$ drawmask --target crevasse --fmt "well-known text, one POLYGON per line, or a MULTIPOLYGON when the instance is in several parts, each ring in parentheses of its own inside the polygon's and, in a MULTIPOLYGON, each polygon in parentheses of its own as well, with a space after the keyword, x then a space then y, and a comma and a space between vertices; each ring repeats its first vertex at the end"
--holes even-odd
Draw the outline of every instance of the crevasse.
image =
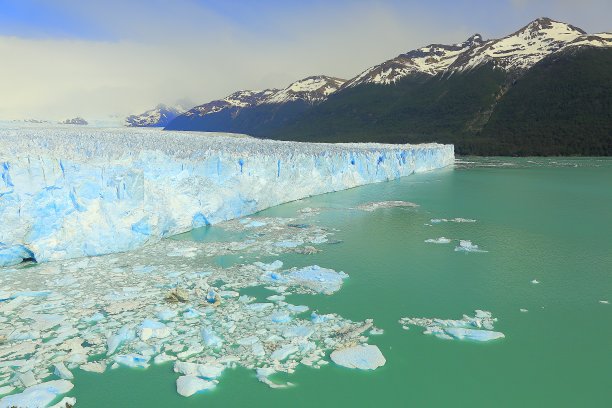
POLYGON ((297 143, 255 139, 224 134, 172 132, 149 129, 55 128, 0 129, 0 266, 7 266, 31 257, 38 262, 127 251, 150 241, 259 211, 282 203, 310 196, 397 178, 450 165, 454 160, 454 146, 435 144, 410 145, 297 143))

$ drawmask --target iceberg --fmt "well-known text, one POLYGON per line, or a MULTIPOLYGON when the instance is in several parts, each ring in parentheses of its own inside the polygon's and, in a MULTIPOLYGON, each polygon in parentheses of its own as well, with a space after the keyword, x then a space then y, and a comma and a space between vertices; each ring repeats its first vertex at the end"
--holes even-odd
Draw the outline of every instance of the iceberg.
POLYGON ((493 318, 491 311, 476 310, 474 317, 464 315, 462 319, 458 320, 449 320, 434 318, 410 318, 406 317, 399 320, 399 322, 406 331, 412 325, 425 328, 424 334, 432 334, 438 338, 448 340, 469 340, 479 342, 485 342, 504 338, 505 334, 493 330, 498 318, 493 318))
POLYGON ((60 395, 65 394, 73 388, 73 384, 66 380, 55 380, 28 387, 22 392, 17 394, 13 394, 0 399, 0 408, 25 407, 46 407, 60 395))
POLYGON ((196 393, 211 389, 217 385, 214 382, 202 379, 196 376, 186 375, 178 378, 176 382, 177 386, 177 392, 183 396, 188 397, 196 393))
POLYGON ((459 244, 455 249, 456 252, 488 252, 488 251, 480 249, 478 245, 473 244, 470 240, 460 240, 459 244))
MULTIPOLYGON (((453 145, 427 144, 417 145, 335 144, 284 142, 232 136, 225 134, 198 134, 147 129, 128 129, 8 128, 0 131, 0 266, 12 265, 29 258, 39 262, 128 251, 162 238, 253 213, 272 206, 306 197, 394 179, 451 165, 454 161, 453 145)), ((297 243, 289 240, 278 242, 279 247, 297 243)), ((259 221, 249 226, 261 228, 266 221, 259 221)))
POLYGON ((299 269, 295 269, 283 272, 284 273, 267 271, 262 277, 263 281, 290 286, 296 286, 304 290, 316 293, 320 293, 330 295, 340 290, 344 280, 348 278, 348 274, 330 269, 324 268, 317 265, 313 265, 299 269))
POLYGON ((374 345, 359 345, 351 347, 333 351, 330 356, 333 362, 338 365, 350 368, 355 368, 365 370, 372 370, 384 365, 386 360, 378 347, 374 345))

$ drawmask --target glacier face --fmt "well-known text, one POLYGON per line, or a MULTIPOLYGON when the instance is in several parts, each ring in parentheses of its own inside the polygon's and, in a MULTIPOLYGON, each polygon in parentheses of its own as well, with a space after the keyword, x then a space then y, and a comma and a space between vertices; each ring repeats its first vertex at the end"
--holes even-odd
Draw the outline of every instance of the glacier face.
POLYGON ((261 140, 243 136, 164 131, 151 129, 34 128, 0 129, 0 266, 6 266, 32 257, 39 262, 125 251, 138 247, 149 241, 256 212, 282 203, 310 196, 398 178, 410 174, 444 167, 454 163, 453 145, 316 144, 261 140))

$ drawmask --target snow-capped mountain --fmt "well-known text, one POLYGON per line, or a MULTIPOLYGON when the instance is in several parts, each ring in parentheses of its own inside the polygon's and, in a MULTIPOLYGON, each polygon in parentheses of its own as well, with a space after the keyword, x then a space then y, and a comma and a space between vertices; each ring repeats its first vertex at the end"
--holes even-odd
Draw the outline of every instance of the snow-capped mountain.
POLYGON ((202 116, 219 112, 226 109, 235 108, 243 108, 260 104, 264 100, 278 91, 277 89, 266 89, 268 90, 259 91, 241 90, 231 94, 223 99, 213 101, 194 107, 183 114, 186 116, 202 116))
POLYGON ((187 130, 222 131, 260 135, 270 129, 279 127, 311 107, 324 101, 344 84, 345 80, 328 76, 318 75, 299 80, 282 89, 268 89, 261 91, 240 90, 222 99, 206 103, 195 107, 177 117, 165 127, 170 130, 187 130))
POLYGON ((238 110, 249 107, 272 104, 281 104, 289 102, 302 101, 312 105, 324 100, 332 93, 339 89, 346 80, 321 75, 304 78, 293 83, 283 89, 268 89, 261 91, 242 90, 231 94, 223 99, 214 101, 201 105, 195 107, 185 113, 185 116, 202 116, 219 112, 226 109, 235 108, 238 110))
POLYGON ((481 65, 490 61, 497 67, 507 71, 528 69, 545 57, 566 47, 571 45, 576 41, 585 41, 587 35, 583 30, 572 25, 552 20, 548 18, 540 18, 535 20, 516 32, 500 39, 487 41, 475 48, 467 51, 457 59, 450 69, 465 70, 481 65))
POLYGON ((379 84, 391 84, 408 75, 420 73, 430 75, 435 75, 448 69, 460 55, 483 44, 482 38, 479 34, 475 34, 463 42, 452 45, 433 44, 402 54, 397 57, 370 68, 345 83, 343 87, 353 87, 362 84, 372 83, 379 84))
POLYGON ((340 88, 346 81, 343 79, 320 75, 305 78, 295 82, 283 89, 272 93, 260 102, 265 104, 284 103, 291 101, 302 100, 308 103, 313 104, 323 101, 331 94, 340 88))
POLYGON ((547 18, 538 18, 519 30, 503 38, 484 41, 477 33, 464 42, 452 45, 434 44, 411 51, 368 69, 346 83, 345 88, 367 83, 382 84, 391 84, 411 74, 423 74, 433 76, 448 71, 465 71, 490 62, 496 67, 508 71, 525 71, 548 55, 572 47, 579 46, 612 47, 612 37, 611 33, 587 34, 581 29, 569 24, 560 22, 547 18))
POLYGON ((140 114, 127 116, 124 125, 128 127, 164 127, 177 116, 183 113, 186 109, 181 106, 170 106, 163 104, 158 104, 155 108, 140 114))

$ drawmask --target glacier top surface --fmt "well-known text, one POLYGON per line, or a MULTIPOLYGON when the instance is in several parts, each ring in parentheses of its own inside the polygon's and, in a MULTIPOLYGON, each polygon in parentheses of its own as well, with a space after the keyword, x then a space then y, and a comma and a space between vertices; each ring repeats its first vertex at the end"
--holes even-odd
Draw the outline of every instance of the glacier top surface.
POLYGON ((258 139, 246 135, 223 133, 187 132, 145 128, 106 128, 55 126, 0 127, 0 157, 7 157, 30 155, 48 155, 75 158, 90 158, 97 157, 118 158, 134 156, 144 152, 161 152, 174 157, 183 158, 195 158, 216 153, 229 154, 252 154, 271 155, 314 154, 337 153, 351 151, 372 151, 442 147, 438 144, 400 145, 369 143, 347 143, 337 144, 293 142, 258 139))

